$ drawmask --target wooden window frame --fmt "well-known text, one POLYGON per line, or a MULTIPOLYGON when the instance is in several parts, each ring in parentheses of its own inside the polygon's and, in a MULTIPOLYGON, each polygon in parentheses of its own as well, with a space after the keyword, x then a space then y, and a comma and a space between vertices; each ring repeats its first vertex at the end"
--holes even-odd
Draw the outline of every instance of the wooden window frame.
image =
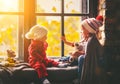
MULTIPOLYGON (((35 8, 36 0, 24 0, 24 29, 25 27, 24 31, 24 35, 29 29, 29 28, 36 24, 36 16, 61 16, 61 29, 62 27, 61 31, 61 35, 64 35, 64 16, 82 16, 95 17, 97 14, 97 9, 98 1, 96 0, 82 0, 82 4, 84 5, 82 5, 83 7, 86 3, 86 1, 89 1, 89 13, 87 14, 76 14, 64 13, 64 5, 63 5, 65 0, 60 0, 62 1, 61 6, 62 8, 61 13, 36 13, 35 8)), ((30 43, 30 41, 24 38, 24 60, 27 61, 28 61, 28 47, 30 43)), ((62 50, 61 56, 64 56, 64 44, 61 40, 61 46, 62 44, 61 48, 61 52, 62 50)), ((85 11, 88 9, 86 8, 85 8, 81 11, 85 11)))

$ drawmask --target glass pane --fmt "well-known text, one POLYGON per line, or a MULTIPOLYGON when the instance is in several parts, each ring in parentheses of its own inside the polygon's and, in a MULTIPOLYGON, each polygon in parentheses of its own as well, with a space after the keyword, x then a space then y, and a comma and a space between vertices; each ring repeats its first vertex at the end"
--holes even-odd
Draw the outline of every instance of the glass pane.
POLYGON ((65 1, 64 5, 64 9, 65 11, 63 12, 68 13, 88 13, 88 9, 87 11, 88 7, 88 0, 63 0, 65 1))
POLYGON ((5 57, 7 53, 6 52, 7 49, 11 49, 15 51, 16 55, 18 52, 18 29, 20 21, 18 20, 23 16, 11 15, 0 15, 0 57, 4 56, 5 57))
POLYGON ((24 10, 24 0, 0 0, 0 11, 3 12, 19 12, 19 11, 23 12, 24 10))
MULTIPOLYGON (((64 22, 65 26, 64 25, 66 39, 71 42, 79 42, 81 38, 80 33, 81 26, 80 25, 81 21, 81 17, 73 16, 68 17, 70 16, 66 17, 65 18, 65 24, 64 22)), ((70 52, 74 50, 74 48, 65 44, 65 50, 64 48, 65 52, 64 50, 65 56, 68 56, 70 52)))
POLYGON ((60 27, 61 29, 61 21, 60 23, 61 18, 56 16, 37 16, 37 24, 43 25, 43 26, 47 27, 49 32, 48 31, 48 36, 47 40, 48 44, 47 52, 47 56, 61 56, 61 41, 60 36, 61 38, 61 32, 60 34, 61 30, 60 27))
POLYGON ((36 8, 36 12, 41 13, 60 13, 61 11, 61 1, 63 0, 37 0, 36 5, 37 3, 36 8))

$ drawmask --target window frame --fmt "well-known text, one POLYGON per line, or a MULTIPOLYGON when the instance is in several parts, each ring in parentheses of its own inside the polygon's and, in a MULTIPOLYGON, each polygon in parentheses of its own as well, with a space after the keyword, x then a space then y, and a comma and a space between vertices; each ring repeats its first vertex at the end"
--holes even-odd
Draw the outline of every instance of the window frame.
MULTIPOLYGON (((19 26, 18 30, 19 28, 18 32, 19 30, 18 35, 18 47, 19 47, 18 51, 19 59, 26 61, 28 61, 28 47, 30 43, 30 40, 27 40, 24 36, 27 31, 34 25, 36 24, 36 16, 61 16, 61 26, 62 30, 61 31, 61 35, 65 34, 64 33, 64 16, 83 16, 94 17, 96 16, 98 11, 97 7, 98 5, 98 1, 94 0, 89 0, 89 12, 88 14, 75 14, 65 13, 64 15, 64 1, 66 0, 60 0, 62 1, 61 6, 62 8, 61 13, 36 13, 35 9, 36 5, 36 0, 24 0, 24 11, 22 12, 1 12, 0 10, 0 15, 23 15, 24 19, 22 18, 20 18, 19 22, 19 26), (21 22, 23 22, 24 20, 24 24, 21 24, 21 22), (21 32, 23 32, 23 37, 21 34, 21 32), (22 36, 22 38, 20 37, 22 36), (21 46, 22 45, 24 46, 21 46)), ((62 51, 61 55, 64 56, 64 44, 61 40, 62 49, 61 47, 61 53, 62 51)), ((82 5, 83 3, 83 7, 85 3, 86 5, 86 1, 88 1, 88 0, 83 0, 82 5)), ((22 0, 18 0, 20 1, 22 0)), ((84 9, 83 11, 85 11, 84 9)))
MULTIPOLYGON (((18 28, 18 54, 17 54, 19 57, 19 59, 24 60, 24 52, 23 51, 24 41, 22 37, 21 39, 21 32, 23 35, 24 24, 21 25, 21 22, 25 20, 21 17, 20 18, 21 14, 24 18, 24 11, 22 12, 17 11, 19 12, 14 12, 10 11, 12 12, 0 11, 0 15, 15 15, 19 17, 18 21, 19 19, 18 28), (22 44, 23 46, 21 46, 22 44), (21 28, 21 29, 20 30, 20 28, 21 28)), ((19 5, 19 9, 20 8, 22 4, 22 0, 18 0, 18 3, 20 3, 19 5)), ((2 57, 1 56, 1 58, 2 58, 2 57)), ((3 56, 3 58, 4 58, 4 57, 3 56)))
MULTIPOLYGON (((89 5, 88 9, 89 7, 89 12, 86 14, 76 14, 64 13, 64 1, 66 0, 60 0, 62 1, 61 6, 62 8, 61 13, 36 13, 35 9, 36 5, 36 0, 24 0, 24 8, 25 6, 24 10, 24 14, 25 20, 24 27, 25 25, 24 33, 26 33, 30 28, 31 27, 36 24, 36 16, 61 16, 61 35, 64 35, 64 16, 82 16, 95 17, 97 14, 97 7, 98 1, 94 0, 82 0, 83 7, 86 3, 86 1, 89 1, 89 5)), ((30 41, 28 41, 28 40, 24 38, 24 45, 25 43, 24 50, 24 57, 25 55, 24 59, 26 62, 28 57, 28 53, 27 49, 30 43, 30 41)), ((64 44, 61 40, 61 53, 62 51, 61 56, 64 56, 64 44)), ((81 10, 84 11, 86 10, 81 10)), ((86 7, 85 9, 87 9, 86 7)))

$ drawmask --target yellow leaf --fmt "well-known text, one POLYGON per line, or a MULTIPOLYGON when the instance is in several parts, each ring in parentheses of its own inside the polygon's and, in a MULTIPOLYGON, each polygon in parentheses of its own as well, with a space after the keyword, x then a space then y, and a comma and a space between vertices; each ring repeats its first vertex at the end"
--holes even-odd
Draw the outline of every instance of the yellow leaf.
POLYGON ((72 10, 71 12, 73 13, 76 13, 77 11, 73 9, 72 10))
POLYGON ((52 9, 55 13, 56 11, 56 7, 54 5, 52 9))

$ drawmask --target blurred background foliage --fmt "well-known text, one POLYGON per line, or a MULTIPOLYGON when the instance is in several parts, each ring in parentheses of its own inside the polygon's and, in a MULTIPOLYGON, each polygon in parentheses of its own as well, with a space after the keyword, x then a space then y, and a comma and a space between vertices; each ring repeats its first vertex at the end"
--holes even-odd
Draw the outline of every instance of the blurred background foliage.
MULTIPOLYGON (((60 56, 61 52, 61 24, 60 17, 57 17, 58 18, 59 19, 54 20, 52 19, 56 18, 56 17, 51 17, 50 18, 53 18, 49 21, 46 19, 49 18, 50 17, 47 17, 37 17, 37 23, 44 26, 48 28, 49 32, 48 31, 48 36, 47 41, 49 45, 47 51, 48 56, 60 56)), ((80 26, 79 27, 80 22, 80 18, 78 17, 69 17, 65 18, 65 20, 64 25, 65 23, 64 29, 64 33, 66 37, 67 40, 72 42, 79 41, 80 41, 80 34, 79 30, 80 26)), ((64 51, 65 55, 69 55, 67 54, 75 48, 70 47, 72 46, 65 45, 65 50, 64 48, 65 52, 64 51)))
POLYGON ((18 34, 17 29, 18 27, 17 26, 18 22, 17 24, 18 21, 16 19, 17 17, 16 16, 8 15, 1 15, 0 18, 0 56, 5 56, 6 54, 6 50, 9 49, 13 49, 15 52, 17 49, 17 32, 18 34))

